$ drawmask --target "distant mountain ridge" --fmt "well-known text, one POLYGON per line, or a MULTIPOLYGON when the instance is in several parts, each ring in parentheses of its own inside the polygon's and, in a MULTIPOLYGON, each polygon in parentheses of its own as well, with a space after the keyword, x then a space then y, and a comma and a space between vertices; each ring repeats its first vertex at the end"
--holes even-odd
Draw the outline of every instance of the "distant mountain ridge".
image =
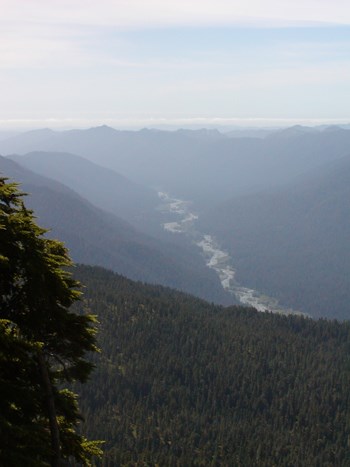
POLYGON ((171 181, 176 180, 186 179, 185 167, 190 161, 192 155, 200 152, 202 148, 216 140, 227 139, 224 135, 214 130, 193 130, 165 131, 144 129, 139 131, 121 131, 105 126, 82 130, 73 130, 49 133, 45 130, 37 130, 33 132, 28 132, 0 143, 0 153, 5 155, 22 154, 34 151, 67 152, 81 156, 105 167, 111 168, 119 173, 136 182, 155 188, 170 190, 177 189, 171 181))
POLYGON ((27 153, 33 151, 67 152, 78 155, 98 164, 112 169, 133 181, 154 188, 168 191, 177 196, 196 201, 201 208, 204 204, 220 202, 233 196, 255 192, 270 186, 281 186, 311 170, 347 154, 350 146, 350 130, 337 128, 331 131, 327 128, 319 130, 296 126, 275 132, 264 138, 232 138, 211 130, 192 131, 188 130, 170 131, 151 130, 129 131, 122 131, 103 126, 84 130, 73 130, 61 132, 53 132, 45 130, 23 134, 0 142, 0 153, 7 155, 27 153))

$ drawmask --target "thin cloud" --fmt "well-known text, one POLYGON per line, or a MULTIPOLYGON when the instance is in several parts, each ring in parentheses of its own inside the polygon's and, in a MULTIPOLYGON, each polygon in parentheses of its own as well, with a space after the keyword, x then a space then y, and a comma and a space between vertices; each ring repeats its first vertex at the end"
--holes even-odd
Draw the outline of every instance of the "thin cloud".
POLYGON ((310 115, 305 103, 312 90, 314 115, 344 116, 347 112, 346 99, 350 83, 348 28, 292 30, 263 30, 238 28, 245 25, 261 28, 333 23, 350 25, 350 3, 340 0, 239 0, 100 0, 0 0, 0 62, 1 116, 4 120, 29 117, 41 119, 54 115, 54 123, 63 121, 65 116, 74 118, 99 116, 102 124, 115 116, 114 109, 120 109, 134 121, 151 109, 166 117, 173 115, 230 115, 233 108, 236 115, 276 115, 270 108, 283 108, 283 116, 310 115), (228 26, 223 34, 215 34, 220 28, 210 30, 206 26, 228 26))
POLYGON ((0 68, 36 67, 85 66, 106 62, 124 67, 141 67, 145 65, 137 58, 130 58, 123 55, 123 46, 114 49, 113 57, 105 51, 107 45, 99 43, 105 26, 109 30, 132 29, 154 27, 231 25, 259 27, 280 27, 326 23, 350 24, 350 3, 343 0, 296 0, 292 2, 288 0, 237 0, 102 0, 98 2, 91 0, 2 0, 0 10, 0 68))
POLYGON ((126 27, 161 27, 185 25, 200 26, 238 24, 249 24, 256 25, 266 22, 270 26, 286 26, 300 22, 350 24, 350 3, 346 0, 267 0, 263 1, 259 0, 160 0, 102 0, 98 2, 94 0, 30 0, 2 0, 1 11, 1 20, 32 22, 39 22, 126 27))

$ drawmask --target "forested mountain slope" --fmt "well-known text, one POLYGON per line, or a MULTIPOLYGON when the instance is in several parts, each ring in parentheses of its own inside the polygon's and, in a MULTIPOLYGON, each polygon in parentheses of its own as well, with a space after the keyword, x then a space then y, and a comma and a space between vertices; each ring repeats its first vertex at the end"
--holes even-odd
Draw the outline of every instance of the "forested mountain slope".
POLYGON ((260 313, 239 307, 221 308, 172 290, 133 282, 103 269, 78 266, 74 274, 85 284, 85 300, 78 309, 96 313, 100 322, 99 341, 102 353, 95 359, 96 369, 90 382, 80 389, 83 412, 87 417, 84 429, 89 436, 106 440, 103 466, 133 465, 206 466, 234 465, 268 467, 275 465, 299 467, 310 466, 334 467, 350 465, 350 451, 348 439, 350 427, 349 368, 350 324, 260 313))
POLYGON ((21 188, 30 194, 26 200, 27 206, 34 209, 40 225, 52 229, 50 235, 65 242, 74 260, 79 262, 107 267, 131 278, 171 286, 219 303, 232 303, 233 299, 224 292, 216 275, 206 267, 204 262, 197 252, 157 240, 140 232, 121 219, 97 208, 64 185, 34 173, 7 158, 0 157, 0 172, 22 183, 21 188))
POLYGON ((316 316, 324 316, 345 319, 350 319, 350 202, 350 157, 345 157, 310 174, 299 182, 279 190, 271 190, 248 196, 235 198, 209 211, 201 217, 200 223, 202 228, 210 231, 231 254, 237 271, 237 280, 243 283, 278 297, 281 302, 316 316))
POLYGON ((69 187, 95 205, 124 219, 136 226, 141 230, 153 231, 160 228, 161 221, 155 207, 160 203, 156 191, 130 181, 123 176, 110 169, 107 169, 74 154, 50 152, 33 152, 20 156, 11 156, 10 158, 16 161, 21 165, 37 173, 58 181, 69 187))

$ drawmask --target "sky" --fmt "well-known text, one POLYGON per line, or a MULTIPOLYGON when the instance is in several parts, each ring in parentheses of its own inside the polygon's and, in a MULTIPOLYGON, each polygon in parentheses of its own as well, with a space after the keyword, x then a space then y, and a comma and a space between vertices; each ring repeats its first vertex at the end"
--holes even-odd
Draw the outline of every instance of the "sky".
POLYGON ((345 0, 76 0, 0 0, 0 130, 47 127, 56 128, 86 127, 106 124, 118 128, 126 127, 199 126, 276 126, 297 124, 350 123, 350 2, 345 0))

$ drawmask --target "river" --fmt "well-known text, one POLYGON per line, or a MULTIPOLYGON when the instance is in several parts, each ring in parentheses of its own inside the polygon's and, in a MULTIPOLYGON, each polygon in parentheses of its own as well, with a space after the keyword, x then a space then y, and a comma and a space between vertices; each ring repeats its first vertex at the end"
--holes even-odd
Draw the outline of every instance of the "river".
POLYGON ((232 259, 228 253, 223 250, 214 238, 210 235, 199 232, 196 228, 196 222, 198 215, 192 212, 192 207, 190 202, 175 198, 164 192, 159 191, 158 195, 161 201, 160 209, 166 221, 162 224, 165 230, 174 234, 180 234, 185 235, 200 248, 204 257, 205 257, 207 266, 216 272, 224 289, 236 297, 241 304, 254 307, 259 311, 269 311, 286 314, 294 313, 301 314, 298 311, 281 306, 275 298, 263 294, 256 290, 246 287, 236 281, 236 271, 232 263, 232 259))

